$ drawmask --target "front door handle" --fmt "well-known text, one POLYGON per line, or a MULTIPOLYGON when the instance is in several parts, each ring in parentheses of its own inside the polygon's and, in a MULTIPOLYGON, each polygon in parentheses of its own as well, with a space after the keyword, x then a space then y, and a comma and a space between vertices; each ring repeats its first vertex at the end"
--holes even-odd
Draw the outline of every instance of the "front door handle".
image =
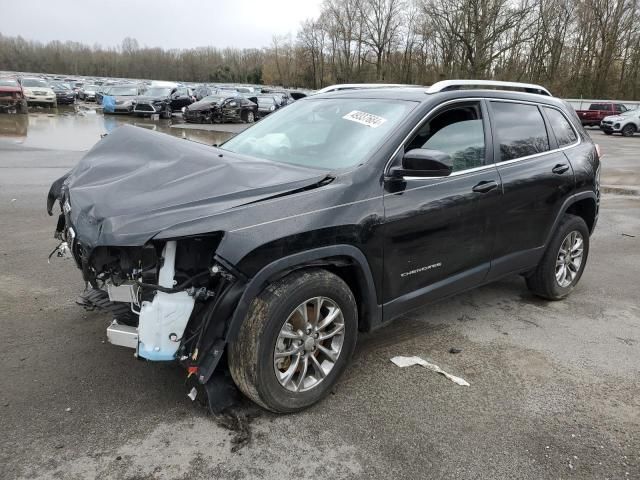
POLYGON ((553 173, 558 174, 562 174, 569 170, 569 165, 565 164, 557 164, 552 170, 553 173))
POLYGON ((482 181, 473 187, 472 190, 475 192, 482 193, 486 193, 491 191, 498 187, 498 186, 497 182, 493 181, 482 181))

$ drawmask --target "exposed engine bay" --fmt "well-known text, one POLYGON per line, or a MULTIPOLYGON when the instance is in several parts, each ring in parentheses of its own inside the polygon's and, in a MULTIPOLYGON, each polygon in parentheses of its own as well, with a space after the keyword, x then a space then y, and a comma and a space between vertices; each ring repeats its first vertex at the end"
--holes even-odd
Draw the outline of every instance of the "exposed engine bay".
POLYGON ((61 256, 72 256, 83 275, 88 287, 84 297, 89 308, 96 307, 111 311, 115 319, 106 332, 111 344, 134 348, 138 357, 154 361, 169 361, 177 359, 192 373, 196 373, 200 364, 199 353, 209 348, 202 340, 211 337, 222 338, 224 322, 211 326, 212 313, 217 306, 217 301, 236 279, 223 265, 217 262, 213 253, 220 238, 216 235, 149 243, 141 247, 98 247, 89 254, 75 238, 73 227, 67 227, 63 211, 57 224, 63 228, 55 232, 61 243, 54 252, 61 256), (218 332, 208 332, 210 328, 218 328, 218 332))

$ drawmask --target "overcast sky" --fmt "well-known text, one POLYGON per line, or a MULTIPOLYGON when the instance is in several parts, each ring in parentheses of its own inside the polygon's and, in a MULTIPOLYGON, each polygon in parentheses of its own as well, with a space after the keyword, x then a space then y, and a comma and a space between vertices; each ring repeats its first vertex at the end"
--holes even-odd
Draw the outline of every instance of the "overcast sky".
POLYGON ((52 40, 72 40, 92 45, 97 43, 103 46, 120 45, 123 39, 128 36, 137 39, 140 46, 172 48, 189 48, 201 46, 232 47, 261 47, 270 45, 273 34, 295 34, 301 21, 318 15, 322 0, 89 0, 61 0, 45 1, 23 0, 0 0, 0 10, 11 17, 0 23, 0 33, 7 36, 21 35, 26 39, 48 42, 52 40))

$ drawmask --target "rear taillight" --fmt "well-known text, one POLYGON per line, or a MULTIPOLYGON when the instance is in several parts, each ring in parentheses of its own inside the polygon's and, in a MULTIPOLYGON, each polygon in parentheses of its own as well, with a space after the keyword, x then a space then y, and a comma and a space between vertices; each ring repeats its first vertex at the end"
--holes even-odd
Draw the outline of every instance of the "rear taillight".
POLYGON ((602 158, 603 156, 601 149, 599 145, 600 144, 595 144, 596 154, 597 152, 598 158, 602 158))

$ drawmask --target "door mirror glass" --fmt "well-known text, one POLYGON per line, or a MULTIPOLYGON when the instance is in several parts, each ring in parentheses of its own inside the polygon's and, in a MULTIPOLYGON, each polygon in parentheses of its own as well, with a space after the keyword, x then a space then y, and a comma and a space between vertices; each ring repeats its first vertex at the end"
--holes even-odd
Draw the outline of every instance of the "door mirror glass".
POLYGON ((450 175, 453 169, 452 167, 453 161, 451 157, 446 153, 441 151, 417 148, 406 152, 403 158, 401 168, 395 167, 390 170, 393 177, 402 177, 406 176, 423 177, 442 177, 450 175))

